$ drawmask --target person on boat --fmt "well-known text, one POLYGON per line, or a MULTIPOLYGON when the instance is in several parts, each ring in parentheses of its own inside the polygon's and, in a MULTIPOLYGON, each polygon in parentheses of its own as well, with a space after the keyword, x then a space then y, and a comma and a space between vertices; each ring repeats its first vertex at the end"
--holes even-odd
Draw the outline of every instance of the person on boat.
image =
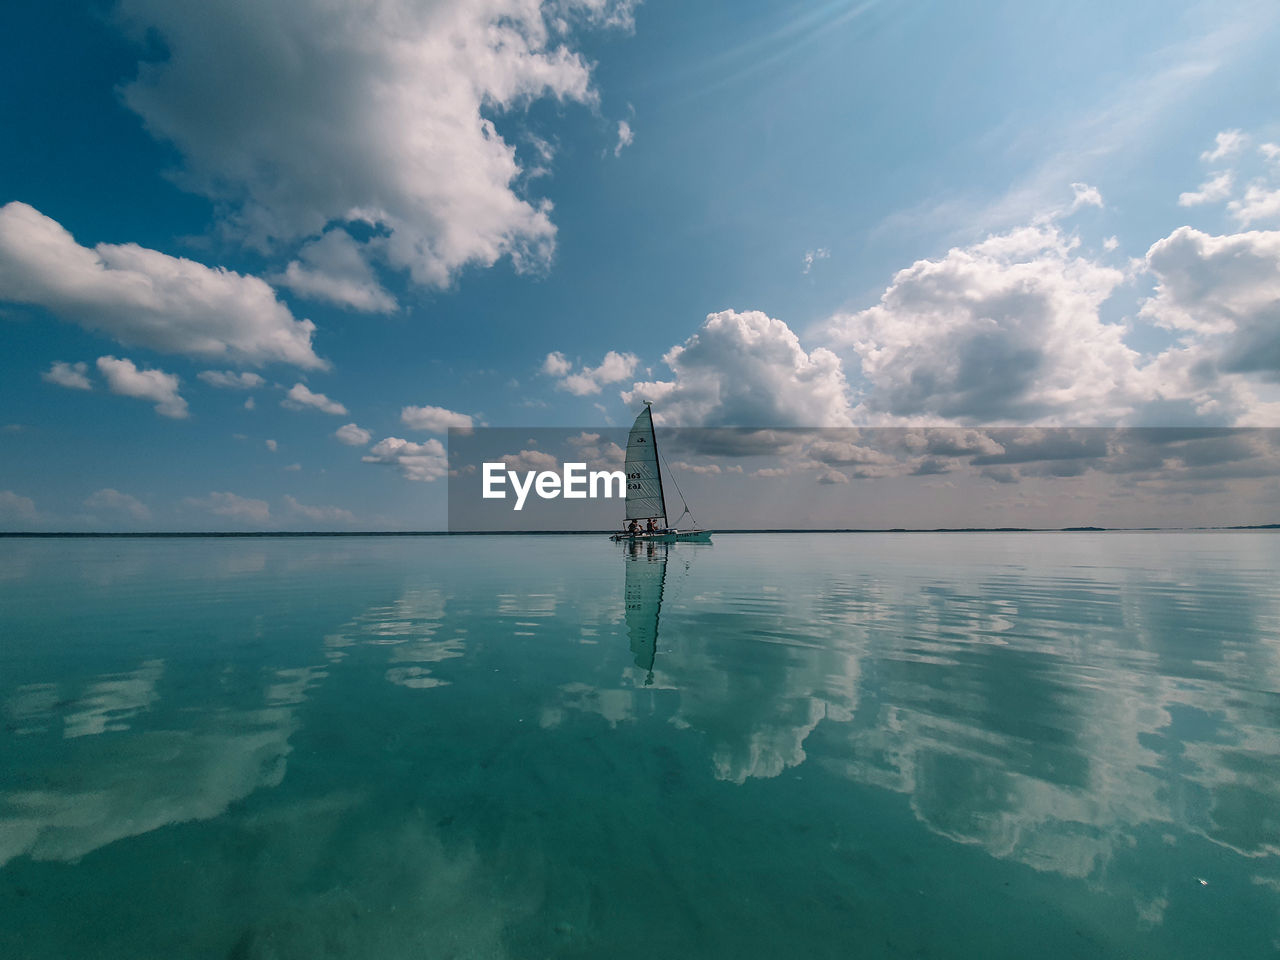
POLYGON ((646 527, 646 532, 651 533, 656 533, 658 528, 656 526, 654 519, 650 518, 647 522, 646 527))
POLYGON ((632 536, 636 535, 641 531, 637 520, 633 519, 628 524, 627 529, 627 533, 632 536))

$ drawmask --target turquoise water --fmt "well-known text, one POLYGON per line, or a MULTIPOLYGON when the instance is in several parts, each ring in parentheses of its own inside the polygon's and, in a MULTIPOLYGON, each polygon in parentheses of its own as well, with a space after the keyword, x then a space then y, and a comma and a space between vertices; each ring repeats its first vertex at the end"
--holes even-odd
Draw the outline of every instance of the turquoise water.
POLYGON ((632 552, 597 537, 248 540, 0 540, 0 955, 7 958, 630 957, 1266 957, 1280 948, 1280 536, 1267 533, 1115 534, 718 535, 714 544, 632 552))

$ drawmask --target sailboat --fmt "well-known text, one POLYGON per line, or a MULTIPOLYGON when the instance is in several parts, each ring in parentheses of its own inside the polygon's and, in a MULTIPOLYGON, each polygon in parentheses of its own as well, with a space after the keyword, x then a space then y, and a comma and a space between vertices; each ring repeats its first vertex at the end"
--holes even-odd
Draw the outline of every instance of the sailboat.
MULTIPOLYGON (((623 532, 610 536, 613 541, 637 541, 663 543, 690 542, 710 543, 712 532, 696 529, 682 530, 667 526, 667 512, 659 461, 659 453, 653 424, 650 401, 644 401, 644 408, 637 417, 629 434, 625 457, 626 489, 626 522, 636 521, 640 524, 653 519, 657 529, 650 531, 641 528, 636 532, 623 532)), ((681 494, 684 511, 678 519, 677 524, 687 515, 692 518, 681 494)))

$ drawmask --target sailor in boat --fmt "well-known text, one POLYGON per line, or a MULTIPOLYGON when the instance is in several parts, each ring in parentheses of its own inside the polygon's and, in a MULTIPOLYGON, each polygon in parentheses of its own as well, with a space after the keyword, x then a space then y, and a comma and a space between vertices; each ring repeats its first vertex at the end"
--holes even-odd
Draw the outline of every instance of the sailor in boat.
POLYGON ((653 518, 648 519, 645 529, 647 533, 655 533, 659 531, 653 518))
POLYGON ((636 536, 640 531, 639 522, 635 519, 633 519, 628 523, 626 533, 631 536, 636 536))

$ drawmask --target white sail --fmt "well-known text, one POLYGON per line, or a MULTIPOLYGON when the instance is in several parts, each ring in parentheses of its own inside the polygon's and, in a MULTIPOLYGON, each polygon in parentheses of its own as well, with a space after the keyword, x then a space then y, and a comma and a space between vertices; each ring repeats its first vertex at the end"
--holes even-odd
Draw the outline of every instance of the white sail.
POLYGON ((659 468, 658 457, 650 407, 647 405, 637 417, 628 437, 625 460, 625 471, 627 480, 626 499, 626 519, 666 518, 666 511, 659 468))

